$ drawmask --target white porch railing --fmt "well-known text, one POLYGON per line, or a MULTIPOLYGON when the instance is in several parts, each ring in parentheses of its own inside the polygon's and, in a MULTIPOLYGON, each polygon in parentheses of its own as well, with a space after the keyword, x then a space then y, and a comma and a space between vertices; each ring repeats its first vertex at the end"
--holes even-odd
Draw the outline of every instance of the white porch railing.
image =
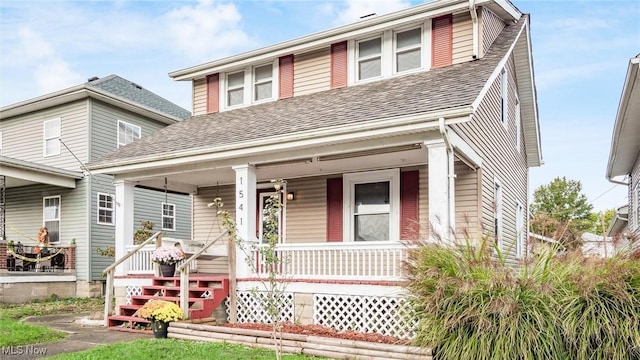
MULTIPOLYGON (((277 266, 276 272, 280 277, 295 279, 320 279, 386 281, 401 280, 403 262, 407 259, 409 244, 398 242, 347 242, 339 243, 280 244, 276 248, 276 255, 280 262, 277 266)), ((256 250, 255 268, 256 273, 260 278, 268 276, 269 270, 262 255, 256 250)))
MULTIPOLYGON (((141 248, 136 252, 132 254, 128 260, 129 262, 129 267, 128 274, 155 274, 155 266, 151 259, 151 255, 156 249, 156 244, 149 244, 141 248)), ((190 271, 196 271, 196 262, 192 262, 190 265, 190 271)), ((126 247, 127 252, 128 252, 136 248, 137 245, 130 245, 126 247)), ((176 264, 179 266, 185 261, 181 259, 181 261, 176 264)))

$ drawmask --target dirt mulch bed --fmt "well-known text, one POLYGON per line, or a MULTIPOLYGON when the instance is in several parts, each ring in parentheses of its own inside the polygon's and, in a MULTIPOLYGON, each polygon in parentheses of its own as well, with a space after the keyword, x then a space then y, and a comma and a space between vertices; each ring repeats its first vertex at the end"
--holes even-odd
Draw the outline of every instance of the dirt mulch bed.
MULTIPOLYGON (((286 322, 282 324, 283 328, 283 332, 297 334, 353 340, 371 342, 375 343, 394 344, 409 345, 409 341, 390 336, 387 336, 374 333, 363 333, 352 331, 339 331, 329 327, 318 325, 303 325, 286 322)), ((219 326, 257 330, 272 331, 272 327, 270 324, 256 323, 241 323, 231 324, 227 323, 219 326)))

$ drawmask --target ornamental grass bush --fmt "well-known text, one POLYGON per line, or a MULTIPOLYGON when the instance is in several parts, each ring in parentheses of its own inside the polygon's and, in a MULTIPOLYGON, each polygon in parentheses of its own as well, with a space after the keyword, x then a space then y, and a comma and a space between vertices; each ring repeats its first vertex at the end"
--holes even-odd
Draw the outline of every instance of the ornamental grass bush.
POLYGON ((415 341, 417 345, 432 348, 435 359, 640 359, 640 262, 622 254, 607 260, 590 260, 577 253, 553 257, 552 252, 540 254, 519 266, 508 265, 500 251, 494 247, 492 239, 484 238, 473 244, 469 241, 455 246, 424 242, 411 252, 407 265, 410 300, 418 320, 415 341))

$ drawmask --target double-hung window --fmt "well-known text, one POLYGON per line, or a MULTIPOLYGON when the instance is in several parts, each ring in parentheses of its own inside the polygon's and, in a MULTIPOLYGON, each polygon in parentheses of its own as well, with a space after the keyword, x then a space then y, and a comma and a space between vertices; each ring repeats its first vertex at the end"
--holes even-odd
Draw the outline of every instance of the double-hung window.
POLYGON ((114 216, 115 206, 114 197, 108 194, 98 193, 97 196, 97 223, 104 225, 114 225, 114 216))
POLYGON ((282 201, 280 192, 260 192, 259 195, 259 234, 259 238, 262 243, 268 243, 271 235, 277 235, 280 243, 284 242, 282 231, 282 208, 275 206, 274 201, 282 201), (275 215, 275 219, 271 219, 274 217, 275 215))
POLYGON ((60 216, 61 196, 52 196, 48 197, 43 197, 43 226, 47 228, 50 242, 55 243, 59 242, 60 238, 60 216))
POLYGON ((118 124, 117 135, 118 140, 117 147, 125 146, 126 145, 141 137, 141 127, 136 125, 131 124, 120 120, 118 120, 118 124))
POLYGON ((52 156, 60 154, 60 118, 56 119, 50 120, 44 122, 43 127, 43 156, 52 156))
POLYGON ((421 43, 422 45, 422 28, 417 28, 409 30, 395 33, 395 72, 399 73, 410 70, 422 68, 422 58, 421 54, 422 50, 421 43))
POLYGON ((271 64, 255 67, 253 71, 254 93, 254 101, 259 101, 273 98, 273 65, 271 64))
POLYGON ((343 187, 345 212, 344 210, 345 231, 344 238, 348 241, 386 241, 399 239, 399 169, 394 169, 344 175, 343 187))
POLYGON ((378 77, 382 75, 382 37, 365 40, 357 42, 357 62, 358 80, 363 80, 378 77))
POLYGON ((227 75, 227 88, 226 92, 227 98, 227 106, 231 107, 244 104, 244 81, 245 75, 243 70, 239 72, 233 73, 227 75))
POLYGON ((162 230, 175 231, 175 225, 176 227, 175 218, 175 204, 162 203, 162 230))

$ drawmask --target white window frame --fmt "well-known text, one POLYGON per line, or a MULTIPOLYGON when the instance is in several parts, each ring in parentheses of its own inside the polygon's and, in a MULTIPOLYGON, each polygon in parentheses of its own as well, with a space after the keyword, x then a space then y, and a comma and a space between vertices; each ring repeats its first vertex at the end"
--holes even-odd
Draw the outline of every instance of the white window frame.
POLYGON ((54 196, 49 196, 43 197, 42 205, 42 215, 43 217, 42 226, 48 228, 47 223, 48 222, 58 221, 58 241, 49 241, 52 243, 60 243, 61 231, 61 197, 59 194, 54 196), (50 199, 57 199, 58 205, 57 218, 48 219, 46 215, 46 201, 50 199))
POLYGON ((255 104, 263 103, 278 100, 279 94, 279 59, 277 58, 270 62, 265 62, 252 66, 248 66, 241 68, 235 68, 220 74, 221 89, 225 90, 219 92, 219 102, 221 105, 221 111, 231 110, 248 106, 255 104), (254 69, 270 64, 272 65, 272 75, 271 79, 272 85, 272 97, 268 99, 255 100, 254 77, 254 69), (231 90, 228 85, 228 75, 244 72, 243 95, 243 103, 231 106, 228 105, 228 91, 231 90))
POLYGON ((382 78, 385 71, 385 38, 383 34, 378 35, 356 40, 355 45, 355 70, 356 78, 358 82, 366 82, 382 78), (380 58, 380 74, 376 76, 365 79, 360 79, 359 66, 360 62, 370 60, 376 58, 380 58), (370 41, 376 39, 380 39, 380 53, 375 55, 371 55, 366 57, 360 58, 359 51, 359 43, 370 41))
POLYGON ((525 224, 524 219, 524 209, 523 205, 519 202, 517 202, 516 205, 515 217, 516 231, 516 258, 521 259, 524 255, 525 241, 526 237, 525 236, 526 232, 524 225, 525 224))
POLYGON ((400 217, 400 172, 397 167, 396 169, 381 170, 375 171, 344 174, 343 179, 343 238, 345 242, 355 242, 354 235, 355 185, 376 182, 389 181, 390 187, 390 204, 389 239, 386 241, 399 241, 400 217))
POLYGON ((273 63, 265 63, 265 64, 254 66, 252 69, 252 102, 255 103, 259 103, 271 101, 276 97, 277 93, 277 89, 274 88, 273 85, 275 75, 273 71, 273 63), (256 86, 270 82, 272 90, 270 98, 260 99, 256 99, 257 93, 256 86), (256 69, 266 66, 271 66, 271 77, 258 81, 256 78, 256 69))
POLYGON ((501 117, 501 121, 504 126, 507 127, 508 121, 508 79, 508 71, 506 66, 501 70, 500 77, 500 90, 501 96, 500 101, 501 99, 500 107, 501 117))
POLYGON ((59 141, 61 134, 61 121, 60 117, 55 119, 47 120, 43 122, 43 157, 47 157, 60 155, 60 141, 59 141), (56 149, 51 153, 47 153, 47 141, 51 140, 56 140, 56 149), (57 126, 54 128, 58 130, 53 132, 55 134, 47 134, 47 123, 57 122, 57 126))
POLYGON ((518 152, 522 151, 521 150, 521 114, 521 110, 519 98, 517 94, 515 96, 515 129, 516 134, 515 145, 518 152))
POLYGON ((349 63, 347 68, 348 76, 348 85, 352 85, 374 81, 390 77, 428 70, 431 68, 431 20, 412 24, 408 26, 387 29, 373 33, 364 34, 356 39, 347 41, 347 47, 349 63), (396 33, 411 30, 416 28, 421 28, 421 64, 420 68, 408 70, 400 72, 396 72, 396 52, 395 48, 396 44, 396 33), (374 39, 378 37, 382 37, 382 45, 381 76, 360 80, 358 78, 359 74, 358 59, 358 42, 374 39))
POLYGON ((128 127, 135 128, 137 128, 138 135, 137 139, 140 139, 142 135, 142 131, 140 126, 124 121, 118 119, 117 122, 117 148, 119 148, 128 144, 136 140, 133 137, 131 142, 123 143, 120 142, 120 124, 124 124, 125 128, 125 132, 128 127))
POLYGON ((225 96, 226 100, 224 104, 228 109, 234 108, 241 107, 245 105, 247 101, 247 97, 246 80, 247 74, 245 70, 241 70, 236 71, 232 72, 229 72, 225 78, 225 96), (233 90, 238 90, 243 89, 243 100, 240 104, 230 105, 228 102, 230 98, 228 93, 233 90), (228 80, 231 75, 236 75, 242 72, 244 80, 241 86, 240 85, 236 86, 230 86, 228 80))
POLYGON ((176 229, 176 218, 177 218, 176 214, 177 210, 175 204, 162 202, 161 209, 161 229, 165 231, 175 231, 176 229), (165 218, 168 218, 173 219, 173 223, 172 221, 173 226, 174 227, 170 228, 165 227, 165 221, 164 223, 165 218), (165 206, 170 206, 172 209, 173 214, 172 216, 166 215, 165 216, 164 209, 165 211, 165 206))
POLYGON ((503 192, 501 182, 498 178, 494 178, 494 214, 493 235, 499 250, 502 251, 504 250, 503 245, 503 192))
POLYGON ((393 55, 392 53, 393 73, 396 74, 407 74, 418 71, 424 68, 424 58, 425 54, 424 47, 425 43, 424 38, 425 34, 424 27, 422 24, 418 26, 414 26, 403 28, 395 29, 393 32, 393 55), (397 55, 402 53, 411 51, 419 48, 420 56, 420 66, 417 68, 401 71, 397 71, 397 55), (415 45, 401 49, 397 49, 397 34, 400 33, 410 31, 416 29, 420 29, 420 43, 417 45, 415 45))
POLYGON ((102 225, 111 225, 111 226, 115 225, 115 196, 111 194, 104 193, 98 192, 96 195, 96 201, 97 199, 96 207, 97 211, 96 212, 96 220, 97 224, 102 225), (111 222, 105 222, 100 220, 100 211, 111 211, 111 222), (107 197, 111 198, 111 202, 112 206, 111 208, 101 206, 101 197, 107 197))
MULTIPOLYGON (((259 201, 258 208, 259 214, 258 218, 259 218, 258 238, 261 243, 266 243, 267 239, 264 238, 263 225, 264 221, 263 217, 264 203, 265 199, 275 195, 281 195, 280 192, 273 191, 271 192, 263 192, 259 193, 259 201)), ((278 239, 279 243, 284 243, 283 230, 283 210, 282 208, 278 214, 278 223, 279 221, 278 230, 278 239)), ((285 201, 283 198, 281 201, 285 201)), ((286 194, 286 189, 284 193, 286 194)))

